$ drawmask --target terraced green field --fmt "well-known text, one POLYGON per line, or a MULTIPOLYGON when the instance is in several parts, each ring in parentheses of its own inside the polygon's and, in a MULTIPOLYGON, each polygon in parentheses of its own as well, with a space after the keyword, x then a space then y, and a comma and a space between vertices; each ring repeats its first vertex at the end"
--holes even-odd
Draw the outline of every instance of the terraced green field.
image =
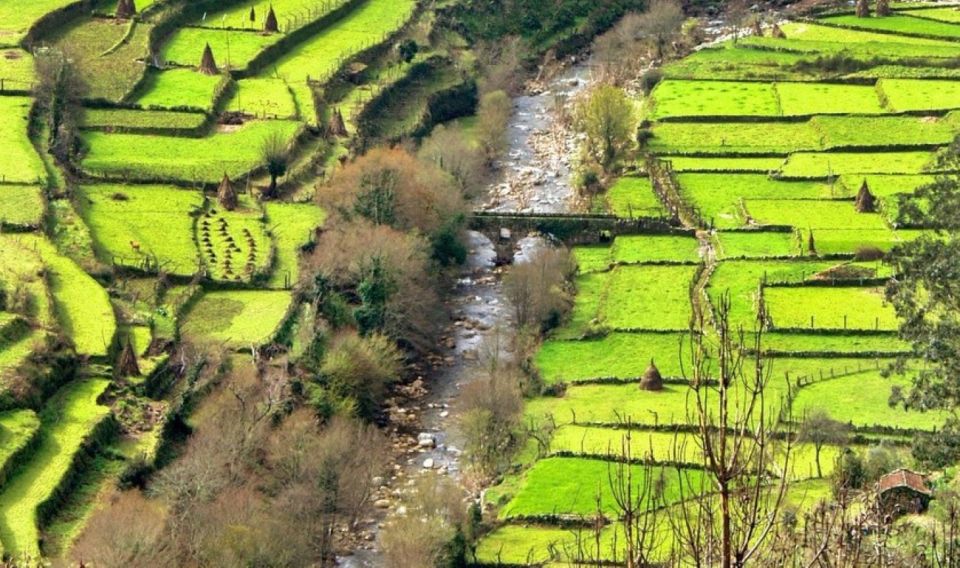
POLYGON ((40 415, 39 446, 26 458, 23 467, 0 489, 0 542, 5 553, 15 556, 21 554, 39 556, 39 541, 38 508, 54 497, 73 466, 75 456, 89 440, 97 425, 109 415, 109 407, 96 403, 110 382, 103 380, 77 381, 59 393, 40 415))
MULTIPOLYGON (((671 432, 671 425, 689 425, 693 417, 687 380, 690 370, 686 322, 697 309, 711 315, 729 297, 731 326, 742 331, 748 346, 762 327, 770 380, 764 396, 770 413, 796 424, 814 410, 822 410, 864 436, 937 429, 944 421, 943 413, 910 411, 890 403, 893 388, 908 389, 911 374, 883 377, 894 357, 909 355, 911 348, 897 337, 899 322, 882 289, 892 270, 881 258, 892 247, 917 237, 922 232, 898 228, 898 200, 935 179, 935 154, 960 132, 956 109, 960 99, 947 66, 935 65, 960 53, 960 18, 952 19, 953 9, 908 10, 891 18, 826 17, 822 25, 805 21, 780 24, 787 38, 749 37, 704 49, 663 68, 665 77, 642 103, 646 120, 652 121, 646 155, 669 163, 676 192, 687 229, 697 229, 696 238, 658 235, 620 236, 610 245, 575 248, 580 273, 572 317, 542 344, 532 361, 550 393, 526 402, 526 418, 535 422, 551 418, 559 427, 538 460, 530 450, 517 459, 521 468, 487 493, 504 523, 479 543, 478 556, 483 564, 552 562, 561 566, 576 537, 552 515, 590 516, 589 498, 610 485, 603 478, 619 451, 629 421, 634 447, 659 461, 701 462, 700 451, 676 452, 688 434, 671 432), (857 63, 848 84, 819 59, 839 55, 857 63), (640 380, 653 360, 666 381, 661 391, 640 390, 640 380), (873 197, 873 210, 854 203, 864 185, 873 197)), ((606 195, 608 210, 626 219, 657 208, 647 179, 628 176, 612 184, 606 195)), ((814 447, 802 442, 795 449, 789 475, 801 505, 807 508, 826 496, 826 482, 818 480, 814 447)), ((819 462, 826 476, 843 448, 827 445, 819 462)), ((620 526, 613 517, 598 538, 613 550, 620 526)))

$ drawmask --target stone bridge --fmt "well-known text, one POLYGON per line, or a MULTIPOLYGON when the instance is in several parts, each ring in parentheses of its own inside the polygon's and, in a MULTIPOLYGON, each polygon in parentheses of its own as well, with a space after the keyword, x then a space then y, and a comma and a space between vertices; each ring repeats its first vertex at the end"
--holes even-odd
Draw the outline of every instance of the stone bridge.
POLYGON ((517 242, 532 233, 547 235, 569 246, 596 244, 612 241, 617 235, 654 234, 692 234, 691 230, 683 228, 679 220, 663 217, 643 217, 626 219, 607 214, 520 213, 476 212, 470 217, 469 228, 485 235, 495 245, 498 264, 508 264, 512 262, 517 242))

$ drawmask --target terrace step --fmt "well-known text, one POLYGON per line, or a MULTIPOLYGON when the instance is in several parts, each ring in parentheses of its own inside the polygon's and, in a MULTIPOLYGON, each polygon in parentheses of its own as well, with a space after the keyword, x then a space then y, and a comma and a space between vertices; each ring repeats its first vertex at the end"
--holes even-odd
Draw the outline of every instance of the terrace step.
POLYGON ((96 403, 110 382, 105 380, 90 379, 73 382, 53 397, 40 415, 39 441, 34 451, 4 486, 0 496, 0 553, 11 556, 24 555, 40 557, 39 541, 41 526, 54 510, 69 488, 72 476, 82 452, 92 451, 111 423, 109 409, 96 403))

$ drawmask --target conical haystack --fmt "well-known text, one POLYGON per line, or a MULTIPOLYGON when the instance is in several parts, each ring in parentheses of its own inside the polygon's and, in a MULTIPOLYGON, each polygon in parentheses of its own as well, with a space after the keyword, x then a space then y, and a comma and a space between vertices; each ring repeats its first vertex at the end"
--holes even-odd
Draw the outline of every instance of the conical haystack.
POLYGON ((779 26, 778 24, 774 23, 771 29, 771 37, 781 39, 786 39, 787 36, 779 26))
POLYGON ((876 5, 876 16, 881 17, 891 16, 891 10, 889 0, 877 0, 876 5))
POLYGON ((653 360, 652 359, 649 366, 646 370, 640 381, 640 389, 647 391, 661 391, 663 388, 663 379, 653 360))
POLYGON ((249 16, 249 20, 252 24, 256 22, 256 13, 255 6, 252 6, 250 10, 249 16))
POLYGON ((753 20, 753 34, 758 37, 762 37, 763 33, 762 24, 759 17, 753 20))
POLYGON ((121 376, 126 377, 136 377, 141 375, 136 354, 131 340, 126 340, 118 362, 118 371, 121 376))
POLYGON ((134 0, 120 0, 117 5, 115 15, 116 18, 121 19, 131 19, 136 13, 136 8, 134 0))
POLYGON ((219 72, 212 50, 208 42, 204 49, 199 69, 200 72, 207 75, 217 75, 219 72))
POLYGON ((235 189, 228 175, 225 173, 218 189, 217 197, 219 202, 223 208, 229 211, 233 211, 238 206, 238 197, 235 189))
POLYGON ((870 11, 869 4, 868 0, 857 0, 856 5, 856 16, 859 18, 865 18, 870 16, 870 11))
POLYGON ((275 33, 279 31, 277 18, 274 9, 271 4, 264 25, 264 31, 270 33, 275 33))
POLYGON ((809 254, 814 256, 817 255, 816 244, 813 230, 810 230, 808 236, 807 249, 809 254))
POLYGON ((857 195, 855 203, 856 210, 861 213, 873 213, 876 209, 876 199, 870 190, 867 181, 864 180, 857 195))
POLYGON ((346 137, 348 134, 342 113, 339 108, 332 112, 329 122, 328 127, 331 135, 339 137, 346 137))

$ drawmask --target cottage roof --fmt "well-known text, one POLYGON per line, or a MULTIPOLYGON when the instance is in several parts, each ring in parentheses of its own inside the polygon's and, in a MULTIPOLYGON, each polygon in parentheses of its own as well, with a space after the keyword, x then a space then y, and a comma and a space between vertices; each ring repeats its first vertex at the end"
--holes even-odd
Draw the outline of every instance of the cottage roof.
POLYGON ((878 482, 878 489, 881 494, 893 489, 904 487, 925 495, 931 495, 931 491, 927 488, 924 476, 907 469, 901 468, 885 475, 880 478, 878 482))

